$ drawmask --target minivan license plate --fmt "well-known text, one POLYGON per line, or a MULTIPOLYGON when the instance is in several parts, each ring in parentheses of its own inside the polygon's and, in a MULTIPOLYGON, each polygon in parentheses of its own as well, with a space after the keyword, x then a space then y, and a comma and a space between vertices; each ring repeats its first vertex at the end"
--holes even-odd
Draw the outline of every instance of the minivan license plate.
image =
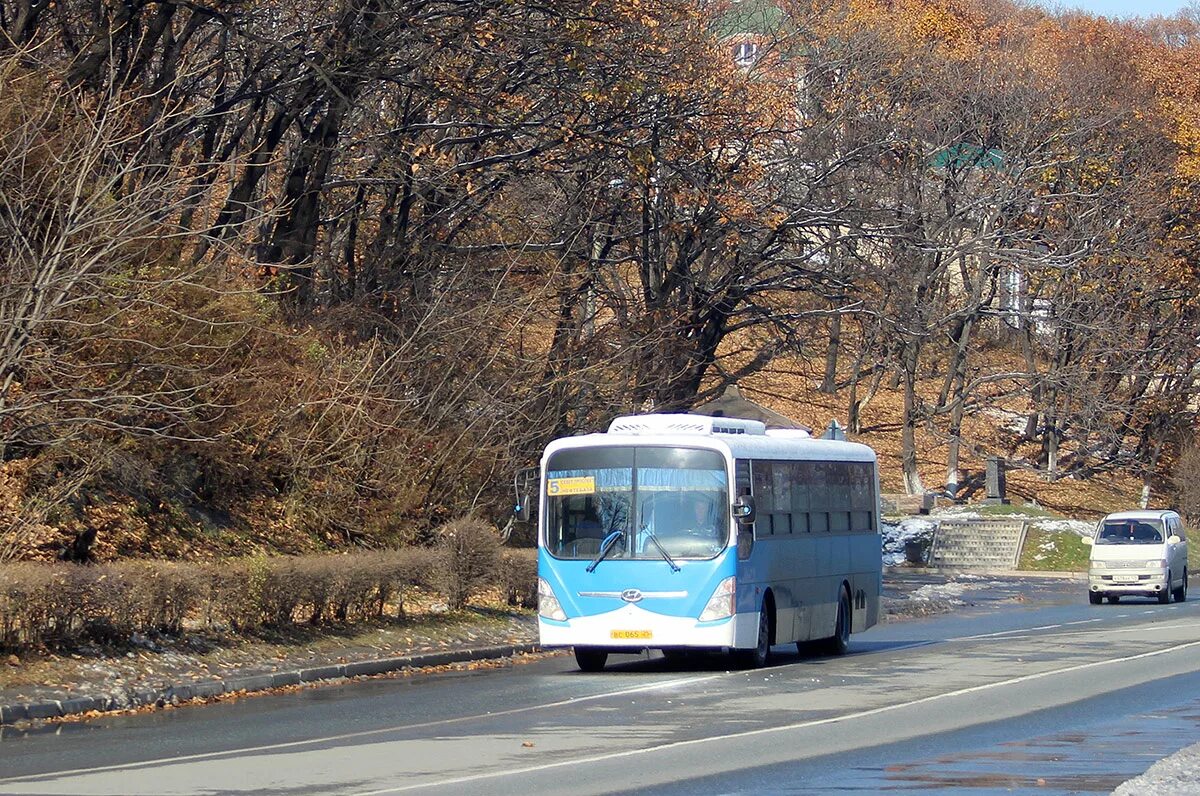
POLYGON ((1134 583, 1138 581, 1138 576, 1134 575, 1114 575, 1113 578, 1114 582, 1119 583, 1134 583))

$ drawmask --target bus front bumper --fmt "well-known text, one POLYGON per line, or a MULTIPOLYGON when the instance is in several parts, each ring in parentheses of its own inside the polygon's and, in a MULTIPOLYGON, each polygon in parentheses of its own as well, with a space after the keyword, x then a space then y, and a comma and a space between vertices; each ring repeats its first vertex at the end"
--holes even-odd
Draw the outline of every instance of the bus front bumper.
POLYGON ((732 617, 722 620, 701 623, 694 618, 668 616, 647 611, 633 604, 628 604, 618 609, 601 614, 571 618, 564 622, 553 621, 539 617, 540 644, 545 647, 587 646, 620 649, 665 648, 727 648, 735 645, 735 621, 732 617))

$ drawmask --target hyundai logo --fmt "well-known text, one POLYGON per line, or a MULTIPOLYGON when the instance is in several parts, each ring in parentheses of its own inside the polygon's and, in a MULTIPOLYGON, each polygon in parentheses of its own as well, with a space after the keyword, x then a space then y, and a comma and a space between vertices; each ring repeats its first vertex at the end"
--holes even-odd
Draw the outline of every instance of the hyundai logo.
POLYGON ((626 589, 621 592, 621 598, 625 601, 631 603, 635 603, 640 601, 644 598, 642 593, 639 589, 633 588, 626 589))

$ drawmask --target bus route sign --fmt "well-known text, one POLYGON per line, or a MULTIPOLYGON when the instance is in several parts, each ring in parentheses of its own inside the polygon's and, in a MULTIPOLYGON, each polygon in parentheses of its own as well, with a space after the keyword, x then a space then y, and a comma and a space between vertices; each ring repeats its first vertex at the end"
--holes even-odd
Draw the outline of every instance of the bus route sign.
POLYGON ((584 477, 567 477, 547 479, 547 496, 584 495, 595 493, 595 479, 593 475, 584 477))

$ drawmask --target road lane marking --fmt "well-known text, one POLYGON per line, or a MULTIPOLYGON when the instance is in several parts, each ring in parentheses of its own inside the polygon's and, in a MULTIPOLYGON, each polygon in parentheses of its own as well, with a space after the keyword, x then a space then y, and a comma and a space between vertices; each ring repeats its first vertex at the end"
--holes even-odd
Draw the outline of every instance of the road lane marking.
POLYGON ((421 789, 463 784, 488 779, 534 773, 559 768, 639 756, 650 753, 777 733, 797 730, 855 720, 946 699, 1102 666, 1139 660, 1200 646, 1199 640, 1135 655, 1086 663, 956 690, 908 701, 829 718, 689 740, 544 764, 453 778, 378 790, 358 792, 355 796, 383 796, 421 789))
POLYGON ((551 708, 564 707, 585 702, 665 689, 675 686, 690 685, 723 677, 726 673, 697 677, 681 678, 608 692, 578 697, 552 702, 472 715, 315 738, 310 739, 147 760, 143 761, 0 778, 0 784, 124 770, 262 752, 362 738, 377 735, 468 721, 480 720, 551 708))
MULTIPOLYGON (((1010 630, 989 634, 985 634, 947 638, 946 641, 967 641, 1001 637, 1007 637, 1015 640, 1021 637, 1021 634, 1028 633, 1037 630, 1043 630, 1051 628, 1066 627, 1102 621, 1101 619, 1091 619, 1035 628, 1010 630)), ((1193 622, 1189 623, 1174 623, 1167 625, 1155 623, 1138 625, 1134 627, 1109 629, 1104 632, 1114 633, 1144 632, 1148 630, 1161 630, 1196 627, 1198 623, 1193 622)), ((1076 630, 1066 634, 1057 635, 1080 635, 1076 630)))
MULTIPOLYGON (((985 634, 981 634, 948 638, 947 641, 961 641, 974 640, 999 637, 1058 628, 1064 626, 1060 624, 1055 624, 1029 628, 1022 628, 985 634)), ((1083 620, 1089 622, 1098 620, 1083 620)))

